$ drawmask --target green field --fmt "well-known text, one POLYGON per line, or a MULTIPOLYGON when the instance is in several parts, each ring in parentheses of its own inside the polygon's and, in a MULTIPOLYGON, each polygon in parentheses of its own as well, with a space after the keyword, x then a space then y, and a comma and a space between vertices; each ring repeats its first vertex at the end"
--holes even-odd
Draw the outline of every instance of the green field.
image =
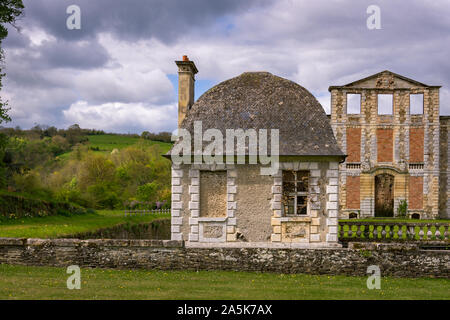
POLYGON ((106 134, 104 135, 94 135, 88 136, 89 140, 89 145, 94 148, 98 148, 102 151, 110 152, 114 149, 120 149, 140 143, 150 146, 155 144, 160 146, 163 153, 168 152, 172 144, 156 141, 147 140, 136 137, 125 136, 110 134, 106 134))
POLYGON ((318 276, 298 274, 291 275, 267 273, 220 271, 159 271, 135 270, 81 269, 81 290, 68 290, 66 285, 68 275, 65 268, 0 265, 0 299, 297 299, 439 299, 450 299, 450 279, 425 279, 381 278, 381 290, 369 290, 366 286, 367 277, 325 276, 318 276))
MULTIPOLYGON (((88 141, 89 139, 88 145, 94 152, 103 153, 111 153, 115 149, 119 150, 133 145, 140 144, 147 146, 158 145, 161 150, 161 155, 166 153, 171 149, 171 144, 163 142, 157 141, 148 140, 137 137, 123 135, 111 134, 103 134, 101 135, 88 135, 88 141)), ((72 151, 63 154, 58 157, 64 159, 68 158, 72 151)))
POLYGON ((127 222, 132 223, 149 222, 159 218, 168 218, 170 214, 134 216, 125 216, 123 211, 119 210, 102 210, 95 213, 69 216, 52 216, 33 218, 27 218, 15 220, 9 220, 5 222, 0 222, 0 237, 40 238, 57 238, 78 233, 82 233, 90 231, 95 231, 99 229, 110 227, 127 222))

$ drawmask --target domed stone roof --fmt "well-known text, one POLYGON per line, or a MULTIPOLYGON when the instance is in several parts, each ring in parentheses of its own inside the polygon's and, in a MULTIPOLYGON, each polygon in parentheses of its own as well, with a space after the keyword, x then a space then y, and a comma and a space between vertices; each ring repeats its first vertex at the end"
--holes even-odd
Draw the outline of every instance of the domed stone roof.
POLYGON ((213 87, 202 95, 192 106, 181 125, 193 134, 193 127, 194 121, 202 121, 203 132, 210 128, 219 129, 225 138, 226 129, 279 129, 280 145, 280 155, 305 155, 344 156, 338 146, 329 123, 328 118, 320 104, 311 93, 301 86, 289 80, 273 75, 268 72, 245 72, 239 76, 225 81, 213 87))

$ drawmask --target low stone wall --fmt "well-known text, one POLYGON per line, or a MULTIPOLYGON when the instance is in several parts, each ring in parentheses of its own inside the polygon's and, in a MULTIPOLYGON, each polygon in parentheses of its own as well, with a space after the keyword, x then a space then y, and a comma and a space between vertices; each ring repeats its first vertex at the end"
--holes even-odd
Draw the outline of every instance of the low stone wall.
POLYGON ((411 277, 435 277, 450 278, 450 251, 419 250, 416 245, 390 244, 350 244, 348 248, 308 249, 240 248, 185 248, 183 241, 161 240, 105 240, 53 239, 49 240, 33 239, 0 238, 0 263, 40 266, 38 265, 65 267, 71 265, 78 265, 82 267, 111 268, 134 268, 184 270, 225 270, 317 274, 367 276, 366 272, 369 265, 376 265, 380 267, 382 276, 411 277))

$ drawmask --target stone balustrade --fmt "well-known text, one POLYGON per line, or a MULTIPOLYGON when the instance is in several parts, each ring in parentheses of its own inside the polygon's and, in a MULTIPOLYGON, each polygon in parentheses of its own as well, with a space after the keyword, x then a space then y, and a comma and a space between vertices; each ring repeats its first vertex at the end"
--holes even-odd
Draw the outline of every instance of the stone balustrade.
POLYGON ((412 241, 441 242, 449 242, 449 223, 436 222, 434 223, 408 222, 378 222, 374 221, 369 222, 351 221, 339 220, 339 241, 344 242, 351 242, 360 241, 367 242, 412 241))

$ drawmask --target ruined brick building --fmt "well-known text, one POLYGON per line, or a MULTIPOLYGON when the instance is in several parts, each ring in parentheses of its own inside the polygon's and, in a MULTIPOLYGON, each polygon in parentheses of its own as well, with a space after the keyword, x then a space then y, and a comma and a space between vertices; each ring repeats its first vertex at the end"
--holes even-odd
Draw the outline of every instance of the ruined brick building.
POLYGON ((430 86, 388 71, 384 71, 368 77, 342 86, 331 86, 329 90, 331 94, 331 124, 339 146, 347 156, 346 161, 340 165, 340 217, 398 216, 400 206, 407 206, 406 215, 423 218, 449 217, 449 191, 448 168, 449 155, 448 150, 450 117, 440 116, 439 86, 430 86))
MULTIPOLYGON (((186 240, 186 246, 212 246, 323 247, 338 246, 338 165, 346 158, 338 146, 325 111, 313 95, 300 85, 267 72, 247 72, 219 84, 206 91, 198 100, 194 101, 194 76, 197 71, 194 62, 186 58, 177 62, 179 77, 179 128, 190 133, 188 138, 179 139, 167 156, 172 160, 172 240, 186 240), (271 174, 260 174, 264 163, 252 163, 248 161, 255 151, 251 147, 254 143, 245 143, 248 147, 235 150, 232 162, 210 163, 203 161, 199 163, 176 163, 172 154, 186 140, 195 140, 196 123, 201 123, 200 134, 205 137, 207 130, 213 129, 222 137, 228 136, 229 129, 246 131, 250 140, 250 130, 260 133, 274 129, 279 130, 279 152, 279 167, 271 174), (241 156, 246 159, 243 164, 238 161, 241 156)), ((190 159, 196 155, 190 146, 181 152, 190 159)))
POLYGON ((185 240, 187 246, 210 246, 323 247, 338 246, 338 217, 351 217, 395 216, 403 211, 407 215, 424 218, 448 217, 448 181, 447 177, 449 130, 450 118, 439 116, 439 87, 426 85, 388 71, 342 86, 331 86, 331 116, 327 116, 319 102, 302 86, 267 72, 247 72, 214 86, 194 102, 195 75, 198 71, 194 63, 185 56, 182 61, 176 61, 179 76, 178 127, 188 133, 188 137, 179 138, 166 156, 172 160, 172 177, 171 232, 173 240, 185 240), (178 150, 189 159, 195 158, 195 139, 196 123, 200 123, 200 141, 211 128, 223 138, 229 130, 257 131, 279 129, 279 170, 269 175, 261 175, 262 164, 248 162, 254 151, 249 147, 237 151, 232 155, 245 157, 245 162, 201 163, 175 163, 173 150, 178 150), (185 139, 193 143, 187 148, 178 148, 185 139))

